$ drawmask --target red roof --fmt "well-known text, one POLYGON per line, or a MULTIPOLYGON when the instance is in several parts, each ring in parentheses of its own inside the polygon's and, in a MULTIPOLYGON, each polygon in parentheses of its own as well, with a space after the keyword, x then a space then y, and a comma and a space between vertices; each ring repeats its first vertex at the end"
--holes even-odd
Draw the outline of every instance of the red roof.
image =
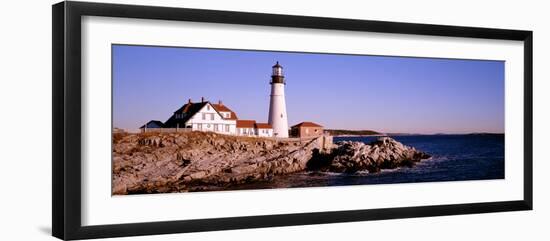
POLYGON ((239 128, 254 128, 256 123, 255 122, 254 120, 237 120, 236 123, 236 127, 239 128))
POLYGON ((256 123, 256 128, 259 129, 272 129, 272 126, 270 124, 266 123, 256 123))
POLYGON ((238 119, 235 112, 234 112, 230 109, 224 105, 220 103, 221 104, 212 104, 211 102, 211 104, 216 111, 221 112, 230 112, 230 117, 223 117, 224 119, 229 120, 236 120, 238 119))
POLYGON ((311 122, 302 122, 296 125, 292 126, 293 128, 296 127, 322 127, 321 125, 311 122))

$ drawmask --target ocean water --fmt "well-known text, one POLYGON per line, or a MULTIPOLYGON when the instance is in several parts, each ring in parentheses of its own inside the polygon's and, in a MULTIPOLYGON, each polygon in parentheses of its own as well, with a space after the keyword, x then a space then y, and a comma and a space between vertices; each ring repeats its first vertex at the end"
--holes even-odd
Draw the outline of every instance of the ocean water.
MULTIPOLYGON (((303 172, 274 177, 272 180, 235 186, 228 188, 233 190, 238 189, 254 189, 326 186, 360 185, 369 184, 384 184, 451 181, 472 180, 504 179, 504 135, 480 134, 471 135, 421 135, 391 136, 396 140, 406 145, 412 146, 431 155, 430 159, 424 160, 410 168, 404 167, 388 170, 383 170, 378 173, 368 173, 367 171, 353 174, 347 174, 320 172, 303 172)), ((359 141, 368 143, 376 139, 376 137, 335 137, 333 141, 359 141)))

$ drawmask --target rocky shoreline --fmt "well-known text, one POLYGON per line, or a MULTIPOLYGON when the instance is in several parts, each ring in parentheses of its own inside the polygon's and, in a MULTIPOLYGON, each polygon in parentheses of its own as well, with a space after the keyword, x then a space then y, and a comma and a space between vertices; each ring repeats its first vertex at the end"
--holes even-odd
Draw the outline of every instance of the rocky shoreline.
POLYGON ((113 136, 113 175, 112 191, 114 195, 145 193, 187 192, 192 191, 206 191, 212 186, 224 186, 270 180, 273 176, 304 171, 324 171, 350 173, 366 170, 370 173, 403 166, 412 166, 423 159, 429 158, 428 154, 402 144, 389 137, 380 137, 377 141, 368 144, 346 141, 328 144, 323 137, 304 140, 291 140, 285 141, 266 138, 241 137, 202 132, 185 132, 183 133, 163 133, 117 134, 113 136))

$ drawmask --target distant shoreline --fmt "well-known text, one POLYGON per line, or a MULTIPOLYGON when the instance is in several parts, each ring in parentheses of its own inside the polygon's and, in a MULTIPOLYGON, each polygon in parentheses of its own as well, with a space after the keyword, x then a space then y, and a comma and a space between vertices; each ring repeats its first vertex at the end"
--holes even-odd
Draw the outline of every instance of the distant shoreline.
POLYGON ((386 136, 388 135, 382 134, 378 134, 362 135, 345 134, 341 134, 343 135, 331 135, 334 137, 373 137, 386 136))
POLYGON ((336 137, 339 136, 345 137, 356 136, 381 136, 385 135, 385 134, 377 132, 378 131, 368 130, 355 130, 337 129, 325 129, 325 131, 324 132, 336 137))
POLYGON ((428 134, 408 133, 379 133, 381 134, 376 134, 362 135, 358 134, 354 135, 355 134, 351 134, 331 135, 334 137, 367 137, 392 136, 443 136, 448 135, 446 136, 457 135, 473 135, 488 136, 492 136, 505 135, 505 133, 466 133, 462 134, 458 133, 442 133, 428 134))

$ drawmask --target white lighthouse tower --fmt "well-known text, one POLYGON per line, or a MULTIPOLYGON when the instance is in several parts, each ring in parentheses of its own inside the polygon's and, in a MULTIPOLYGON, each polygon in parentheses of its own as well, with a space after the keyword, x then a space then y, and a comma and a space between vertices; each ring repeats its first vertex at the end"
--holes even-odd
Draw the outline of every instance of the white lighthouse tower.
POLYGON ((285 82, 282 70, 282 66, 277 62, 272 68, 272 74, 270 83, 271 87, 270 104, 268 122, 273 128, 273 137, 288 138, 288 125, 286 108, 284 88, 286 83, 285 82))

